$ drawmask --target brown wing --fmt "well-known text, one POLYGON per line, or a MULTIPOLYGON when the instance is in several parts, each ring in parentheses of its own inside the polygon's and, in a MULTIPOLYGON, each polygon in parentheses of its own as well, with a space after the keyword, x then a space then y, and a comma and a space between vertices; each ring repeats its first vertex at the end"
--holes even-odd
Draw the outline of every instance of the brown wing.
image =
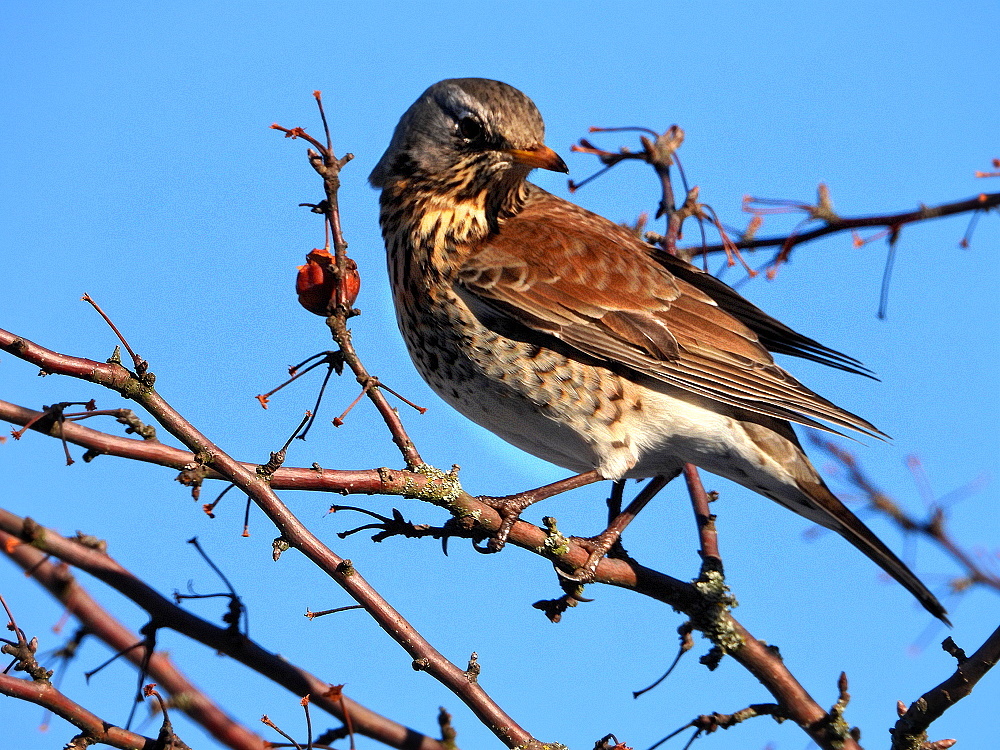
POLYGON ((813 393, 776 365, 756 333, 707 294, 652 258, 646 245, 612 222, 534 187, 523 212, 504 222, 498 231, 461 265, 455 287, 472 309, 509 329, 524 327, 528 332, 553 336, 581 354, 622 366, 635 373, 737 407, 827 430, 819 421, 877 436, 883 435, 872 424, 813 393))

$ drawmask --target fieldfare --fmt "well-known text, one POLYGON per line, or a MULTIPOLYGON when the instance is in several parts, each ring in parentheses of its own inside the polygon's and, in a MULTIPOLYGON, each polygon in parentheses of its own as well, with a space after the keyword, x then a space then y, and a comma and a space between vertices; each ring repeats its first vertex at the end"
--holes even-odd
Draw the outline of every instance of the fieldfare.
POLYGON ((544 144, 544 121, 531 99, 503 82, 475 78, 443 80, 427 89, 402 116, 388 148, 368 178, 381 192, 381 222, 398 322, 410 354, 421 375, 442 398, 472 420, 533 455, 596 479, 673 477, 686 462, 739 483, 843 536, 905 587, 934 615, 945 620, 945 609, 909 568, 831 493, 803 451, 789 422, 825 429, 845 428, 881 437, 875 426, 812 392, 775 364, 771 352, 798 356, 860 373, 860 363, 786 327, 712 276, 639 240, 632 232, 525 181, 532 168, 568 172, 563 160, 544 144))

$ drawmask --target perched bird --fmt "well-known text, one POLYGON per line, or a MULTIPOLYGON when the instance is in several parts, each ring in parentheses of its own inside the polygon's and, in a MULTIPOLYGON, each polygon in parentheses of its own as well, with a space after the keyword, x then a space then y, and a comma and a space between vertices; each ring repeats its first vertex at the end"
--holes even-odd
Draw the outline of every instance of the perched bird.
POLYGON ((544 144, 544 122, 533 102, 517 89, 499 81, 469 78, 445 80, 430 86, 402 116, 388 148, 368 178, 381 191, 380 216, 398 322, 413 361, 428 385, 461 413, 521 449, 567 469, 607 479, 675 476, 686 462, 735 481, 842 535, 904 586, 934 615, 945 620, 945 609, 908 567, 832 494, 805 455, 790 423, 882 435, 873 425, 812 392, 775 364, 771 352, 794 355, 861 373, 860 363, 789 329, 712 276, 639 240, 632 232, 525 181, 532 168, 568 172, 563 160, 544 144))

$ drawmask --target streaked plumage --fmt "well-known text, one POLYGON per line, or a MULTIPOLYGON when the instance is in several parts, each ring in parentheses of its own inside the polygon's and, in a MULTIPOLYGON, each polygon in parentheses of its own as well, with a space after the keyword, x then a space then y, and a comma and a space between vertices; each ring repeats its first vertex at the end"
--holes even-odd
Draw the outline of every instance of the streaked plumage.
POLYGON ((910 590, 932 614, 944 618, 944 608, 908 568, 829 491, 803 452, 789 422, 825 429, 848 429, 879 437, 875 426, 815 394, 774 363, 772 352, 794 355, 864 374, 860 363, 795 332, 769 316, 715 278, 638 240, 630 231, 524 181, 533 167, 567 171, 561 159, 543 144, 544 126, 536 107, 525 95, 503 83, 481 79, 452 79, 431 86, 402 117, 389 147, 369 178, 381 191, 381 217, 399 325, 417 369, 437 393, 469 418, 530 453, 579 473, 596 468, 605 479, 670 475, 689 462, 755 490, 819 524, 838 532, 910 590))

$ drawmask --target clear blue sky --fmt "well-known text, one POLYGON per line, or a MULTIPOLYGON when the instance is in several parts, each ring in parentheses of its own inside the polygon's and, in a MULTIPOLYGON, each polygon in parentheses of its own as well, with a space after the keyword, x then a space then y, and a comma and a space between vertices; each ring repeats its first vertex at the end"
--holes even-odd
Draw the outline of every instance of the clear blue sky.
MULTIPOLYGON (((337 149, 357 155, 342 177, 345 230, 364 279, 355 339, 371 371, 431 411, 402 413, 424 458, 442 467, 458 463, 469 492, 501 494, 555 480, 564 472, 521 454, 448 410, 415 375, 395 329, 377 224, 377 195, 365 183, 400 114, 426 86, 445 77, 480 76, 506 80, 533 97, 546 119, 548 139, 580 180, 596 165, 568 148, 592 125, 683 126, 688 136, 681 155, 691 180, 728 223, 743 224, 742 195, 812 200, 821 180, 844 215, 898 211, 1000 189, 972 175, 1000 154, 1000 100, 997 96, 1000 8, 995 3, 845 2, 815 6, 767 0, 756 3, 324 3, 12 3, 0 33, 5 126, 0 133, 0 233, 6 292, 0 300, 0 324, 51 348, 97 359, 109 357, 115 341, 79 295, 93 294, 152 366, 160 392, 222 446, 242 459, 264 461, 313 400, 312 385, 287 392, 265 413, 252 398, 281 380, 285 366, 330 345, 323 321, 296 306, 294 268, 323 237, 318 220, 296 204, 321 197, 302 145, 267 129, 273 121, 321 132, 310 92, 323 90, 337 149)), ((904 460, 919 455, 935 498, 985 476, 985 484, 950 507, 953 532, 995 563, 1000 527, 995 513, 999 344, 994 266, 1000 223, 984 216, 968 250, 958 249, 967 218, 907 229, 900 240, 887 321, 876 319, 885 243, 854 249, 846 236, 802 248, 774 283, 755 279, 739 289, 778 318, 873 367, 880 384, 794 360, 784 363, 810 386, 893 435, 889 444, 851 444, 880 485, 918 513, 926 499, 904 460)), ((770 697, 731 660, 709 674, 691 653, 668 683, 636 702, 629 692, 647 685, 672 659, 680 616, 652 601, 603 587, 554 626, 529 605, 559 592, 545 562, 516 550, 485 558, 456 543, 446 559, 432 542, 335 538, 353 519, 324 516, 330 497, 286 494, 286 500, 456 663, 479 651, 483 685, 535 736, 584 749, 608 731, 640 749, 702 712, 729 712, 770 697)), ((220 588, 185 540, 196 533, 250 604, 251 635, 393 718, 434 735, 437 705, 454 710, 462 748, 489 747, 492 741, 450 694, 410 668, 407 656, 358 611, 307 623, 301 612, 346 604, 346 597, 294 555, 270 562, 271 529, 257 514, 249 541, 241 538, 242 504, 231 495, 211 522, 167 471, 106 458, 65 468, 58 443, 35 435, 0 446, 7 507, 71 534, 78 529, 108 538, 111 553, 162 591, 220 588)), ((848 722, 861 726, 868 748, 885 746, 896 699, 911 701, 951 672, 955 663, 935 646, 947 634, 851 546, 751 493, 707 476, 722 495, 717 510, 728 579, 742 602, 735 615, 756 635, 778 645, 791 668, 821 704, 832 705, 841 669, 852 681, 848 722)), ((352 378, 332 386, 321 426, 289 455, 289 464, 352 469, 401 464, 370 407, 362 404, 338 431, 328 421, 356 395, 352 378)), ((300 726, 295 699, 198 646, 168 634, 160 641, 195 680, 251 726, 265 712, 293 731, 300 726)), ((682 487, 674 485, 627 532, 627 548, 644 563, 684 579, 697 574, 696 543, 682 487)), ((870 524, 946 600, 959 646, 974 650, 997 624, 1000 600, 986 591, 947 597, 954 566, 926 545, 906 545, 886 521, 870 524)), ((0 397, 30 406, 96 397, 101 408, 120 405, 112 394, 67 378, 37 378, 31 367, 5 356, 0 361, 0 397)), ((573 198, 619 222, 655 207, 656 182, 638 165, 626 165, 573 198)), ((85 686, 79 673, 107 658, 106 648, 92 642, 63 684, 66 691, 109 721, 125 720, 133 675, 117 665, 85 686)), ((995 735, 1000 675, 990 674, 968 700, 935 725, 931 738, 958 737, 963 748, 986 747, 995 735)), ((22 626, 52 648, 59 611, 8 566, 0 583, 22 626)), ((597 533, 603 516, 603 487, 549 501, 527 516, 555 515, 566 532, 597 533)), ((797 728, 762 719, 702 741, 717 746, 802 748, 807 741, 797 728)), ((68 727, 36 735, 41 710, 0 699, 0 726, 25 749, 62 747, 68 727)), ((362 498, 374 510, 398 507, 417 521, 441 522, 440 512, 412 501, 362 498)), ((145 622, 135 608, 95 583, 94 590, 134 628, 145 622)), ((180 736, 201 748, 212 744, 179 718, 180 736)), ((563 177, 544 173, 536 181, 566 196, 563 177)), ((216 618, 222 607, 201 602, 191 608, 216 618)), ((772 220, 763 231, 788 231, 793 220, 772 220)))

